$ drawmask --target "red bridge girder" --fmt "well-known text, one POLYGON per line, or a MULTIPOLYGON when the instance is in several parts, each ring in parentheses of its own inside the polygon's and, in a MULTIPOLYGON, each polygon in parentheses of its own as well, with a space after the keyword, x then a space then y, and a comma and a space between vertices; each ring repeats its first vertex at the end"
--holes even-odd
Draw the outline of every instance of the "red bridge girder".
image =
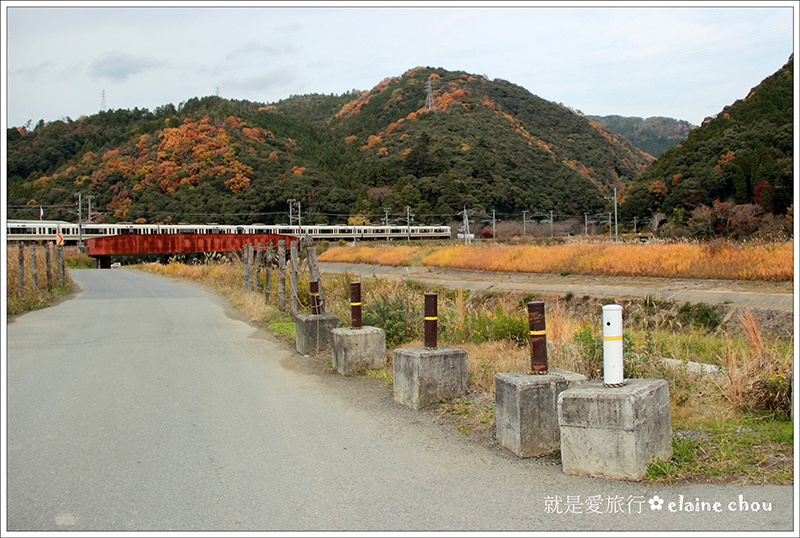
POLYGON ((272 243, 277 248, 279 240, 285 240, 287 246, 293 241, 299 242, 299 238, 294 236, 271 234, 125 234, 87 239, 85 243, 90 257, 100 256, 134 254, 166 254, 212 252, 223 252, 242 251, 245 244, 272 243))

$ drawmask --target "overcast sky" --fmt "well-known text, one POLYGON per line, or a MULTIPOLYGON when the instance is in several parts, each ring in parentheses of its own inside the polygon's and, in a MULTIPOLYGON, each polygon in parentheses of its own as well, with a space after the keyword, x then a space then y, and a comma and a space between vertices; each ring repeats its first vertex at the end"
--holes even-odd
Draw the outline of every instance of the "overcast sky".
POLYGON ((96 2, 77 4, 3 1, 4 80, 3 103, 8 127, 94 114, 101 109, 104 94, 106 108, 155 108, 217 93, 223 97, 270 103, 296 94, 331 93, 370 89, 386 77, 397 76, 416 66, 439 67, 508 80, 545 99, 562 103, 590 115, 663 116, 685 120, 697 125, 747 93, 786 62, 796 46, 793 27, 797 20, 797 2, 762 2, 747 4, 659 2, 606 4, 519 2, 466 3, 352 2, 350 6, 335 3, 257 2, 200 7, 190 3, 96 2))

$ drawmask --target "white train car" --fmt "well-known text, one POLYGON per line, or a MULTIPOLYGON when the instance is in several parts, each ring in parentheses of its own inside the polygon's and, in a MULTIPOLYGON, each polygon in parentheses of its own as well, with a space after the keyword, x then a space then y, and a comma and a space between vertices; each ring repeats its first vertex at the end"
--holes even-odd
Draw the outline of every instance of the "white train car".
POLYGON ((326 240, 345 240, 430 239, 449 239, 452 233, 449 226, 399 226, 363 225, 359 226, 345 225, 289 225, 281 224, 269 225, 261 224, 243 225, 195 224, 182 223, 176 224, 139 224, 123 222, 113 224, 91 223, 83 223, 80 227, 76 224, 63 221, 25 220, 8 220, 7 225, 7 241, 51 241, 66 244, 74 244, 81 240, 98 237, 127 234, 278 234, 326 240))

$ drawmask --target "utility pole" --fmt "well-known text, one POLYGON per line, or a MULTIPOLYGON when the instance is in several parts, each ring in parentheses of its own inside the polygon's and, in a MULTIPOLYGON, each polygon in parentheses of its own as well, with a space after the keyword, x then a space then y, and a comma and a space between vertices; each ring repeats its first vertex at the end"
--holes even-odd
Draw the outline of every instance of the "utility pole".
POLYGON ((617 189, 618 188, 614 187, 614 219, 615 239, 615 243, 618 243, 618 229, 617 206, 617 189))
POLYGON ((587 236, 588 236, 588 213, 585 213, 585 230, 584 235, 587 236))
MULTIPOLYGON (((302 226, 301 209, 301 202, 297 200, 297 216, 298 226, 302 226)), ((301 233, 302 235, 302 231, 301 229, 301 233)))
POLYGON ((555 237, 554 236, 553 227, 553 212, 551 209, 550 214, 550 220, 551 238, 555 237))
POLYGON ((383 222, 384 226, 388 226, 389 220, 389 210, 390 212, 391 208, 383 208, 385 214, 384 217, 383 222))
POLYGON ((291 226, 293 221, 293 209, 294 203, 297 201, 294 199, 288 199, 287 202, 289 205, 289 226, 291 226))
POLYGON ((94 198, 94 196, 92 195, 88 195, 87 198, 88 205, 87 222, 91 222, 91 217, 92 219, 91 212, 91 202, 94 198))
POLYGON ((79 239, 79 246, 83 246, 82 235, 82 192, 74 194, 78 199, 78 217, 79 239))
MULTIPOLYGON (((618 188, 614 187, 614 198, 613 196, 614 204, 614 222, 615 242, 618 242, 617 216, 617 189, 618 188)), ((611 237, 611 215, 609 212, 609 234, 611 237)), ((606 200, 610 199, 610 197, 604 197, 606 200)))
POLYGON ((496 240, 496 225, 495 210, 493 210, 492 213, 492 238, 496 240))
POLYGON ((523 237, 526 236, 526 220, 527 212, 529 211, 523 210, 523 237))
POLYGON ((410 211, 410 206, 406 206, 407 233, 408 239, 409 241, 411 238, 411 233, 410 226, 414 216, 410 211))
POLYGON ((469 225, 468 214, 466 209, 464 206, 463 215, 463 223, 462 227, 464 232, 465 244, 471 244, 469 233, 469 225))

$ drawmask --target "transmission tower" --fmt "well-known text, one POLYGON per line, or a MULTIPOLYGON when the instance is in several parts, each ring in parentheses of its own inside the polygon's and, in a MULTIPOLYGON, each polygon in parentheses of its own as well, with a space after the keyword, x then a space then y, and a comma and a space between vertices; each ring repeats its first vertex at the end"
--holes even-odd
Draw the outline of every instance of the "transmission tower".
POLYGON ((424 112, 435 112, 435 107, 434 100, 432 92, 432 82, 429 77, 425 85, 427 91, 424 112))
POLYGON ((105 90, 102 90, 101 99, 101 111, 105 111, 106 109, 106 94, 105 90))

